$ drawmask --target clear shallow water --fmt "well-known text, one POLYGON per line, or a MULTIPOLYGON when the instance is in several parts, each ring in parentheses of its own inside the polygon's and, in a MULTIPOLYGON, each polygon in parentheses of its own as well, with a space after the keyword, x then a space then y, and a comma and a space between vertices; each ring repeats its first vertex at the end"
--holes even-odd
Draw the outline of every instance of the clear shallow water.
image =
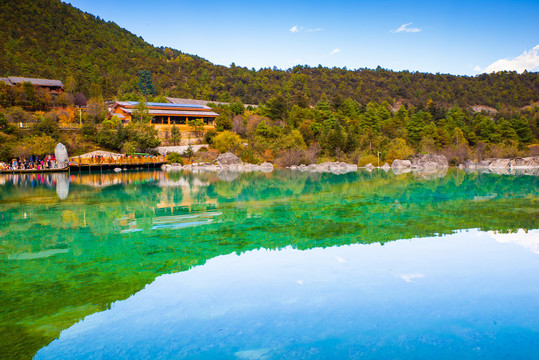
POLYGON ((539 282, 538 234, 538 177, 468 174, 451 170, 445 177, 425 179, 411 174, 396 175, 381 172, 340 175, 282 172, 233 176, 150 173, 74 175, 69 178, 4 177, 0 188, 1 284, 0 350, 10 358, 245 358, 420 358, 431 357, 454 358, 456 352, 466 358, 529 358, 537 354, 539 282))

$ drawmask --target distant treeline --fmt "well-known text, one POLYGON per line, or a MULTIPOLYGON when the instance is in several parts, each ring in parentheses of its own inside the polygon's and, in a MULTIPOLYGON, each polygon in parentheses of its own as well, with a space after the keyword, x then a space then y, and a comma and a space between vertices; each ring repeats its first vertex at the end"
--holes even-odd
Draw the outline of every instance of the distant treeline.
POLYGON ((72 93, 82 92, 87 98, 102 96, 106 99, 130 96, 138 91, 138 75, 141 70, 149 70, 158 93, 162 95, 220 101, 238 99, 247 104, 261 104, 280 94, 290 106, 296 104, 302 107, 317 104, 321 99, 337 104, 349 98, 362 104, 373 102, 403 103, 421 107, 431 100, 447 109, 455 105, 466 108, 471 106, 482 105, 505 111, 526 106, 539 100, 539 74, 507 72, 479 75, 474 77, 387 70, 381 68, 350 70, 338 68, 299 66, 284 70, 266 68, 257 71, 232 65, 228 67, 215 65, 201 58, 168 48, 157 48, 117 25, 81 11, 58 0, 5 0, 0 3, 0 70, 0 76, 21 76, 60 79, 67 83, 71 78, 76 86, 72 93))

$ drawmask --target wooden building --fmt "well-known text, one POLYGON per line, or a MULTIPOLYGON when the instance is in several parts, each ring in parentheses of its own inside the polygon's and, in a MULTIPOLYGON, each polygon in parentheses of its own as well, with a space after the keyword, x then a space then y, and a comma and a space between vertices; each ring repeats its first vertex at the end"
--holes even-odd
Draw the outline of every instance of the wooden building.
POLYGON ((30 83, 36 87, 36 88, 40 88, 45 90, 50 93, 55 94, 61 94, 64 90, 64 85, 61 80, 41 79, 34 78, 16 77, 8 77, 6 78, 0 78, 0 80, 7 84, 12 86, 21 85, 24 83, 30 83))
MULTIPOLYGON (((189 104, 180 104, 156 103, 148 102, 147 106, 149 110, 149 115, 152 116, 151 123, 159 127, 163 126, 182 125, 187 126, 187 120, 202 119, 206 126, 215 127, 215 119, 218 115, 210 107, 201 105, 189 104)), ((133 113, 139 102, 129 101, 116 101, 110 109, 109 116, 116 116, 121 119, 124 124, 129 123, 132 119, 133 113)))

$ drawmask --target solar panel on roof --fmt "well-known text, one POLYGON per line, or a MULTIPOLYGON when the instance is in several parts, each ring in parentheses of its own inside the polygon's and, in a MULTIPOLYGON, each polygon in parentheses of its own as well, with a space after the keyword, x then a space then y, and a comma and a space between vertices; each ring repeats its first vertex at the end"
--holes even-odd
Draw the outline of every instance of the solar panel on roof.
MULTIPOLYGON (((180 108, 186 108, 184 107, 191 108, 199 108, 203 109, 208 107, 206 107, 201 105, 189 104, 181 104, 161 103, 149 102, 148 101, 147 106, 159 107, 180 108)), ((128 101, 129 104, 135 106, 139 103, 135 101, 128 101)))

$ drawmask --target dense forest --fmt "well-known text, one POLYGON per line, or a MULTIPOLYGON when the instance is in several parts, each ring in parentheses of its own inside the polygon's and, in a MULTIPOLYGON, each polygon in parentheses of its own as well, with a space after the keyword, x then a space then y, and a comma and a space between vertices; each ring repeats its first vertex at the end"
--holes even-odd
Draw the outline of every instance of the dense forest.
MULTIPOLYGON (((106 119, 105 99, 142 99, 138 84, 140 71, 149 71, 156 93, 152 100, 161 101, 168 96, 232 102, 218 107, 217 130, 205 134, 205 140, 219 151, 233 151, 249 162, 273 161, 282 166, 334 159, 362 164, 406 158, 417 152, 436 152, 445 154, 453 164, 490 157, 505 157, 537 155, 539 134, 539 73, 500 72, 472 77, 378 69, 356 69, 297 66, 290 69, 249 69, 236 66, 217 66, 201 58, 168 48, 157 48, 116 25, 56 0, 5 0, 0 5, 0 21, 8 26, 0 27, 0 76, 22 76, 60 79, 66 84, 66 93, 54 98, 28 84, 12 87, 0 82, 0 160, 46 154, 57 140, 65 142, 71 155, 98 147, 123 152, 148 151, 159 143, 147 113, 141 117, 147 124, 134 122, 125 127, 116 119, 106 119), (81 130, 68 133, 59 129, 58 123, 84 122, 81 130), (85 112, 78 115, 73 105, 87 105, 85 112), (18 129, 20 123, 32 124, 30 128, 18 129), (257 104, 256 108, 245 109, 243 104, 257 104)), ((211 161, 212 151, 199 155, 199 160, 211 161)), ((179 137, 171 131, 167 138, 179 137)))
POLYGON ((539 74, 507 72, 479 75, 474 77, 401 71, 396 72, 380 68, 349 70, 341 68, 312 67, 299 65, 285 70, 267 68, 258 70, 239 67, 233 64, 229 67, 215 65, 201 58, 170 48, 154 47, 117 25, 81 11, 58 0, 3 0, 0 5, 0 75, 51 78, 67 81, 71 76, 76 80, 77 90, 89 97, 102 96, 110 98, 137 91, 138 73, 142 70, 150 70, 158 93, 169 96, 226 101, 237 98, 247 104, 257 104, 268 100, 279 92, 290 102, 314 105, 321 99, 350 98, 363 104, 383 101, 408 103, 417 106, 424 105, 429 99, 446 107, 457 105, 464 107, 483 105, 501 110, 505 107, 519 108, 539 100, 539 74))

